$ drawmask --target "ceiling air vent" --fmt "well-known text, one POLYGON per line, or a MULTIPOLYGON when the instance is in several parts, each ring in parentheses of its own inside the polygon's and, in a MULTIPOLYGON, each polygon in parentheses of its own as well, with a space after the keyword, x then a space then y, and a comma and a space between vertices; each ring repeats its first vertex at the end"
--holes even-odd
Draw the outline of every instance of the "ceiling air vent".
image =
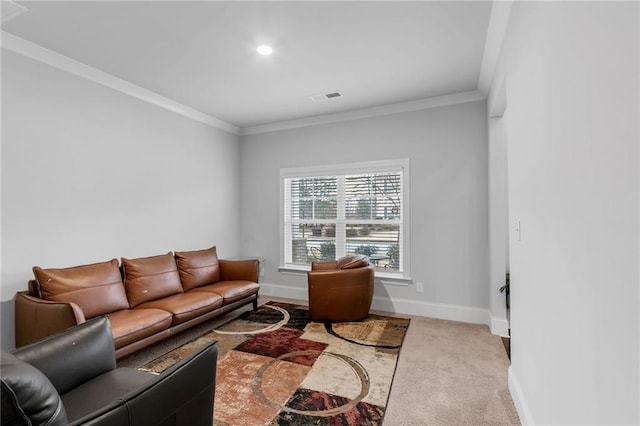
POLYGON ((337 91, 329 93, 318 95, 310 96, 310 99, 315 102, 320 102, 329 100, 336 99, 343 97, 342 93, 338 91, 337 91))

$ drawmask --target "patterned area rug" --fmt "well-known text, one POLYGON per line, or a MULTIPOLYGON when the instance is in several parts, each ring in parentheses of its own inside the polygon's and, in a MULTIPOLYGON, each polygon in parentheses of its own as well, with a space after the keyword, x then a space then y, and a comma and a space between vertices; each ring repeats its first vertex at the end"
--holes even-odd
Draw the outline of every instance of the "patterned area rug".
POLYGON ((237 319, 186 344, 142 366, 141 370, 160 373, 198 348, 214 340, 218 341, 218 357, 214 417, 216 426, 299 425, 381 425, 383 419, 400 349, 409 324, 409 319, 370 315, 363 322, 326 324, 310 322, 306 306, 270 302, 251 312, 246 312, 237 319))

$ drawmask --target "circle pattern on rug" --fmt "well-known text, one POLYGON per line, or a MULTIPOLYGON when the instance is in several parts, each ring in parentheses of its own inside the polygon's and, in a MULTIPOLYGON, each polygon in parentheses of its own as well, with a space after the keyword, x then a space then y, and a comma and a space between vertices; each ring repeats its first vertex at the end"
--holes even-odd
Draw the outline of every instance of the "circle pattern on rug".
POLYGON ((280 307, 271 305, 263 305, 263 307, 267 307, 278 311, 283 314, 283 319, 274 324, 271 324, 263 328, 257 330, 243 331, 229 331, 214 329, 215 332, 219 334, 232 335, 252 335, 274 331, 279 329, 288 323, 290 319, 290 315, 288 311, 280 307))
POLYGON ((345 355, 328 352, 324 352, 312 350, 286 353, 262 365, 256 373, 253 380, 253 392, 259 402, 270 407, 287 412, 308 416, 325 417, 334 416, 348 411, 355 407, 362 399, 368 395, 370 388, 370 381, 368 373, 360 363, 354 359, 345 355), (265 372, 268 368, 277 362, 285 359, 304 355, 309 355, 328 356, 333 357, 345 363, 352 371, 360 381, 360 391, 357 396, 347 403, 341 406, 325 410, 298 410, 272 401, 267 398, 262 391, 262 379, 265 372))
POLYGON ((325 322, 324 326, 327 333, 333 336, 353 344, 375 348, 382 349, 399 349, 401 346, 401 344, 388 344, 370 343, 362 342, 352 339, 343 336, 334 330, 332 322, 325 322))

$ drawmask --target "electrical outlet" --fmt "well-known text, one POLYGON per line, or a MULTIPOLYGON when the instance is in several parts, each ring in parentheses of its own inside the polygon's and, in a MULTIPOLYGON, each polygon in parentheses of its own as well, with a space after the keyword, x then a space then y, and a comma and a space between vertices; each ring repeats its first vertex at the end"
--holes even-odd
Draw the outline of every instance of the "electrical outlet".
POLYGON ((416 285, 416 292, 419 293, 423 293, 423 283, 421 282, 417 282, 416 285))

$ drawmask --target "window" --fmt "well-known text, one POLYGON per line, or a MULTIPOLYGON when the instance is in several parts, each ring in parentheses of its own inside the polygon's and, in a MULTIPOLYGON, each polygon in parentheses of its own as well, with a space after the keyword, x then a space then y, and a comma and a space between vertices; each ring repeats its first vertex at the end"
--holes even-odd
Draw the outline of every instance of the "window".
POLYGON ((367 254, 376 268, 376 273, 400 278, 408 277, 408 164, 408 160, 396 160, 323 167, 287 169, 281 171, 282 204, 283 208, 281 266, 286 269, 309 269, 310 262, 334 260, 344 255, 367 254))

